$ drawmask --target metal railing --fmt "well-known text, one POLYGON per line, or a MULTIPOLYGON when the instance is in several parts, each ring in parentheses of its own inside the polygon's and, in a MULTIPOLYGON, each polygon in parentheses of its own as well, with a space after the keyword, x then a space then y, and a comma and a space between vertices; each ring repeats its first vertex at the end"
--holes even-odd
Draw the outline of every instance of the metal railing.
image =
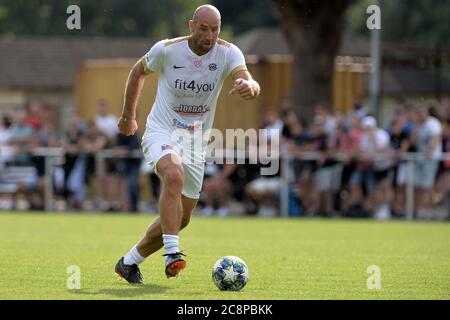
MULTIPOLYGON (((406 161, 406 220, 414 220, 415 186, 415 162, 422 160, 432 160, 419 153, 407 152, 405 153, 398 153, 390 160, 395 161, 406 161)), ((289 170, 291 161, 295 159, 300 160, 318 160, 320 153, 318 152, 306 152, 299 156, 294 156, 289 153, 284 154, 280 159, 281 163, 282 188, 281 193, 280 209, 281 215, 287 217, 288 215, 289 195, 290 175, 289 177, 290 170, 289 170)), ((379 156, 374 158, 360 155, 355 158, 342 153, 337 153, 330 157, 338 161, 346 161, 351 159, 360 160, 387 160, 384 156, 379 156)), ((444 153, 437 159, 433 158, 432 161, 443 161, 450 160, 450 153, 444 153)))
MULTIPOLYGON (((273 156, 272 161, 280 161, 281 176, 282 186, 280 192, 280 210, 281 216, 288 217, 289 196, 290 182, 292 180, 290 167, 293 160, 317 160, 321 154, 320 152, 305 152, 300 155, 295 156, 288 152, 283 152, 278 156, 273 156)), ((54 199, 53 186, 53 173, 54 167, 63 165, 66 152, 63 148, 36 148, 30 153, 34 156, 39 156, 44 158, 45 170, 45 211, 54 211, 52 200, 54 199)), ((426 160, 424 156, 418 153, 404 153, 397 154, 393 160, 402 160, 406 161, 406 170, 407 174, 406 185, 406 220, 414 220, 414 187, 415 183, 414 178, 415 162, 419 160, 426 160)), ((104 171, 106 159, 135 158, 143 158, 141 150, 136 150, 131 152, 115 149, 106 149, 92 154, 95 158, 96 169, 96 173, 101 175, 104 171)), ((218 160, 223 160, 223 156, 243 160, 248 159, 248 153, 241 150, 224 150, 221 152, 222 158, 218 160)), ((351 158, 355 159, 343 153, 337 153, 331 157, 338 161, 346 161, 351 158)), ((439 159, 432 159, 440 161, 450 160, 450 153, 443 153, 439 159)), ((363 156, 359 156, 355 160, 368 160, 368 158, 363 156)), ((209 162, 216 160, 213 157, 209 157, 205 160, 209 162)), ((382 155, 380 158, 370 160, 385 160, 382 155)))

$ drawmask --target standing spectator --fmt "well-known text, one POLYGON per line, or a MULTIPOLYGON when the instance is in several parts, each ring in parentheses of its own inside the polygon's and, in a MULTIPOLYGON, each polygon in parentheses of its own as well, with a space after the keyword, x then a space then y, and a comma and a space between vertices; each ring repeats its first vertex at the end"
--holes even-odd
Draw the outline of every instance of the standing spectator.
MULTIPOLYGON (((450 159, 446 159, 443 163, 444 171, 442 178, 442 188, 444 196, 444 204, 447 208, 447 219, 450 220, 450 159)), ((444 121, 445 129, 443 132, 443 144, 444 152, 450 155, 450 99, 446 98, 443 103, 444 115, 444 121)))
POLYGON ((325 135, 330 136, 330 137, 335 135, 336 134, 337 126, 338 122, 336 116, 333 115, 329 107, 323 104, 317 104, 315 108, 315 112, 316 116, 320 116, 323 121, 323 127, 325 135))
POLYGON ((419 125, 417 139, 417 147, 419 154, 425 158, 417 161, 416 160, 414 178, 416 190, 415 191, 416 208, 418 212, 423 209, 430 203, 431 197, 431 191, 435 182, 437 171, 438 171, 440 158, 442 154, 442 127, 438 119, 430 115, 429 110, 425 107, 420 107, 418 110, 418 115, 419 125))
POLYGON ((42 120, 40 124, 34 135, 33 133, 29 147, 29 151, 32 161, 32 166, 35 167, 37 175, 37 180, 35 185, 27 190, 23 191, 30 205, 30 210, 44 210, 45 189, 46 185, 45 173, 46 175, 45 166, 45 155, 36 155, 32 152, 37 148, 44 148, 59 147, 59 140, 57 135, 55 123, 49 119, 42 120))
POLYGON ((28 153, 29 147, 32 141, 33 135, 35 131, 33 127, 27 123, 27 113, 23 110, 18 111, 16 120, 14 124, 11 128, 11 135, 8 143, 16 149, 16 155, 13 160, 16 165, 21 165, 28 166, 32 164, 30 155, 28 153))
POLYGON ((268 130, 266 132, 267 136, 265 140, 275 141, 279 141, 279 139, 281 135, 281 131, 283 127, 283 122, 280 118, 277 112, 271 109, 269 109, 269 110, 265 115, 264 121, 263 122, 262 129, 268 130))
MULTIPOLYGON (((405 110, 402 107, 396 111, 389 131, 390 137, 391 147, 396 153, 398 155, 411 151, 412 145, 412 141, 411 139, 414 128, 413 124, 408 121, 407 114, 405 110)), ((398 159, 394 167, 394 176, 393 185, 395 189, 394 198, 393 214, 403 216, 406 211, 406 175, 407 161, 400 159, 398 159)))
POLYGON ((97 103, 97 114, 94 119, 96 125, 99 131, 103 134, 112 142, 117 138, 118 130, 117 125, 118 121, 117 117, 109 112, 108 103, 104 100, 99 100, 97 103))
POLYGON ((391 198, 391 186, 390 182, 392 163, 390 151, 390 141, 389 134, 383 129, 377 127, 377 123, 375 118, 371 116, 366 116, 362 121, 362 127, 364 132, 359 147, 359 155, 364 158, 358 161, 357 168, 351 177, 352 193, 356 192, 362 194, 361 188, 365 187, 367 194, 366 208, 373 211, 375 219, 389 219, 391 216, 390 206, 391 198))
POLYGON ((126 192, 121 192, 121 194, 126 194, 127 198, 123 202, 127 204, 125 210, 131 212, 138 212, 138 206, 140 190, 139 185, 139 176, 142 158, 135 157, 132 153, 140 150, 140 140, 137 134, 129 136, 124 135, 119 133, 117 137, 117 145, 115 148, 119 151, 118 155, 121 154, 125 156, 118 161, 118 170, 126 182, 126 192))
POLYGON ((307 160, 302 158, 306 150, 306 146, 310 143, 310 139, 308 131, 304 127, 299 120, 296 114, 292 109, 284 110, 283 117, 283 125, 281 141, 281 150, 282 154, 287 151, 293 156, 292 167, 295 185, 293 189, 293 195, 292 200, 296 202, 301 202, 303 207, 310 207, 311 201, 311 194, 313 170, 315 167, 315 160, 307 160))
POLYGON ((37 101, 33 100, 32 101, 28 101, 25 105, 25 110, 27 115, 26 118, 25 122, 34 129, 39 129, 42 123, 42 115, 43 107, 41 103, 37 101))
POLYGON ((6 115, 2 115, 1 117, 0 128, 0 146, 5 146, 9 144, 9 140, 11 139, 11 129, 12 121, 10 117, 6 115))
POLYGON ((316 162, 317 166, 317 171, 315 171, 313 189, 309 191, 314 195, 313 207, 318 215, 325 216, 332 216, 335 214, 334 201, 334 194, 339 190, 341 182, 342 166, 334 159, 337 146, 337 138, 335 133, 335 129, 328 128, 328 134, 327 131, 327 120, 321 115, 316 115, 314 119, 314 123, 311 135, 311 142, 315 151, 319 154, 316 162))
POLYGON ((338 152, 344 154, 345 156, 343 163, 341 182, 341 193, 339 199, 340 200, 339 205, 340 210, 344 212, 348 210, 351 204, 356 202, 349 196, 350 178, 356 167, 356 158, 359 146, 363 133, 361 129, 359 117, 351 113, 348 120, 343 120, 338 124, 337 139, 337 144, 338 152))
MULTIPOLYGON (((94 176, 95 182, 98 182, 95 176, 96 174, 95 153, 105 148, 108 144, 108 140, 97 128, 94 121, 90 120, 88 124, 86 133, 82 133, 79 137, 77 147, 79 152, 72 169, 67 179, 67 185, 68 189, 73 195, 73 201, 72 205, 76 209, 82 208, 83 203, 86 199, 86 193, 87 185, 91 176, 94 176)), ((97 183, 95 183, 96 188, 105 188, 97 183)), ((100 191, 96 189, 96 193, 100 191)))
POLYGON ((367 108, 364 107, 362 102, 361 99, 357 98, 354 98, 353 101, 353 111, 351 115, 351 116, 355 116, 359 121, 363 119, 368 113, 367 108))
POLYGON ((87 130, 86 125, 79 115, 75 108, 71 113, 69 119, 67 131, 64 136, 63 141, 64 141, 65 159, 63 167, 64 173, 64 187, 62 193, 67 203, 75 203, 71 199, 71 193, 68 187, 67 181, 73 169, 77 159, 81 150, 81 137, 85 134, 87 130))
POLYGON ((13 149, 9 144, 11 137, 11 131, 12 121, 10 117, 6 115, 2 115, 0 123, 0 172, 4 168, 5 164, 13 159, 14 154, 13 149))
MULTIPOLYGON (((96 201, 100 207, 110 211, 117 210, 117 205, 113 204, 119 196, 117 186, 120 178, 117 172, 118 159, 108 158, 110 159, 105 159, 105 173, 96 177, 97 190, 98 192, 96 201)), ((118 120, 116 116, 110 113, 107 102, 102 99, 97 102, 97 114, 94 119, 95 125, 100 133, 108 139, 107 147, 114 147, 116 144, 119 131, 117 126, 118 120)))

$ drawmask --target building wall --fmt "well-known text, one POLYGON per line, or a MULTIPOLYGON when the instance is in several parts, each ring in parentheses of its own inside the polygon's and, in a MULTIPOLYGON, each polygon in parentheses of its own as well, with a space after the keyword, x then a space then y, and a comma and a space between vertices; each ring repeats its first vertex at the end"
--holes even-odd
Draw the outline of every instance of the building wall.
MULTIPOLYGON (((96 104, 99 99, 103 99, 107 101, 111 112, 118 116, 121 114, 126 80, 135 60, 110 60, 106 61, 89 61, 83 64, 80 68, 76 79, 75 92, 76 102, 79 108, 80 113, 84 119, 89 119, 95 116, 96 112, 96 104)), ((238 95, 228 96, 228 92, 232 89, 233 82, 230 76, 225 82, 217 105, 214 127, 222 130, 228 128, 241 128, 245 129, 258 126, 261 111, 258 107, 261 101, 245 101, 239 98, 238 95)), ((146 79, 142 94, 137 107, 137 118, 140 134, 142 134, 145 126, 147 116, 151 109, 156 94, 158 75, 152 72, 146 79)), ((249 66, 250 71, 257 73, 254 66, 249 66)))
MULTIPOLYGON (((282 104, 289 96, 292 78, 291 69, 291 61, 284 59, 273 59, 261 61, 247 61, 248 67, 254 78, 261 83, 262 91, 261 97, 254 101, 244 101, 237 96, 239 95, 227 96, 234 83, 230 76, 225 82, 217 106, 214 127, 223 130, 227 128, 241 128, 246 129, 260 126, 264 113, 268 110, 278 110, 282 104)), ((124 89, 128 74, 136 60, 95 60, 85 62, 80 68, 76 79, 75 92, 76 102, 80 110, 81 115, 86 119, 92 118, 96 112, 96 102, 100 99, 105 99, 108 103, 113 114, 120 115, 122 109, 124 89)), ((334 77, 334 85, 333 106, 342 111, 347 111, 351 109, 353 96, 362 94, 361 76, 359 72, 344 69, 336 71, 334 77)), ((138 104, 138 121, 141 135, 144 129, 147 115, 150 110, 156 94, 157 80, 157 74, 150 74, 146 81, 141 98, 138 104)))

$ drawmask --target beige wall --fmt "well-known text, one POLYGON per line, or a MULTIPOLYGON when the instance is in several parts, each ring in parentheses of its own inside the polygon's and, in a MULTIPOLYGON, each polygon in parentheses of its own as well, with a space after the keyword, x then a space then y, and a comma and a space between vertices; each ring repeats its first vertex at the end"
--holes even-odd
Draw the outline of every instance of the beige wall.
MULTIPOLYGON (((214 127, 222 130, 226 128, 241 128, 246 129, 259 126, 267 109, 279 109, 283 102, 289 95, 291 79, 291 61, 269 61, 257 63, 248 63, 248 67, 254 78, 261 83, 262 93, 260 98, 254 101, 244 101, 236 95, 227 96, 233 84, 233 80, 229 77, 225 82, 217 106, 214 127)), ((92 118, 96 112, 96 102, 100 99, 105 99, 109 104, 111 112, 119 116, 121 112, 125 85, 128 74, 136 60, 96 60, 84 62, 79 69, 75 83, 75 99, 83 118, 88 119, 92 118)), ((344 70, 335 72, 334 79, 333 101, 336 108, 342 111, 350 111, 353 95, 362 95, 361 74, 344 70)), ((158 74, 149 74, 138 107, 138 123, 140 128, 139 132, 142 134, 145 127, 146 118, 150 110, 156 94, 157 80, 158 74)))
MULTIPOLYGON (((75 91, 76 103, 79 108, 81 116, 85 119, 91 119, 96 113, 96 102, 100 99, 104 99, 108 102, 111 112, 118 116, 120 115, 122 108, 124 90, 126 81, 130 70, 135 62, 134 60, 109 60, 107 61, 89 61, 83 64, 80 68, 76 80, 75 91)), ((219 96, 214 127, 220 129, 239 127, 244 129, 257 126, 259 122, 259 111, 257 106, 260 101, 244 101, 236 95, 229 97, 228 93, 233 84, 232 78, 228 78, 225 82, 220 96, 219 96)), ((145 86, 138 104, 138 117, 139 131, 142 135, 145 126, 146 118, 152 106, 156 93, 158 74, 151 74, 146 79, 145 86)))

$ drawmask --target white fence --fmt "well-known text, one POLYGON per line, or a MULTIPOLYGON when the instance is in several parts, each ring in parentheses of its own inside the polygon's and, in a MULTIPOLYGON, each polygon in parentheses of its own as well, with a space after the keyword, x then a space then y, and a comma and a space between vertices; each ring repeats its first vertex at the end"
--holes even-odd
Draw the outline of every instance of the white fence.
MULTIPOLYGON (((54 197, 53 190, 53 174, 55 166, 60 166, 64 164, 65 152, 63 148, 37 148, 33 150, 32 155, 43 157, 45 165, 45 211, 53 211, 53 201, 54 197)), ((279 166, 281 170, 281 176, 282 184, 280 202, 280 210, 281 216, 288 217, 289 194, 290 182, 292 180, 292 170, 290 170, 291 163, 294 159, 305 160, 316 160, 320 154, 316 152, 308 152, 304 153, 299 157, 295 157, 287 152, 283 152, 279 158, 273 157, 271 161, 280 161, 279 166)), ((415 153, 405 153, 396 155, 396 160, 402 160, 406 161, 407 174, 406 185, 406 220, 414 220, 414 169, 416 161, 425 159, 421 154, 415 153)), ((106 159, 115 158, 128 158, 132 157, 141 158, 143 153, 139 150, 130 153, 126 153, 112 149, 95 152, 96 173, 101 175, 104 170, 104 164, 106 159)), ((241 161, 248 159, 248 154, 243 151, 237 152, 226 150, 222 153, 226 158, 230 156, 241 161)), ((337 161, 344 161, 348 159, 348 155, 340 153, 333 156, 337 161)), ((445 153, 441 157, 439 161, 450 160, 450 153, 445 153)), ((211 157, 206 159, 209 162, 217 160, 211 157)), ((357 159, 368 159, 361 156, 357 159)), ((0 155, 2 154, 2 150, 0 150, 0 155)))

